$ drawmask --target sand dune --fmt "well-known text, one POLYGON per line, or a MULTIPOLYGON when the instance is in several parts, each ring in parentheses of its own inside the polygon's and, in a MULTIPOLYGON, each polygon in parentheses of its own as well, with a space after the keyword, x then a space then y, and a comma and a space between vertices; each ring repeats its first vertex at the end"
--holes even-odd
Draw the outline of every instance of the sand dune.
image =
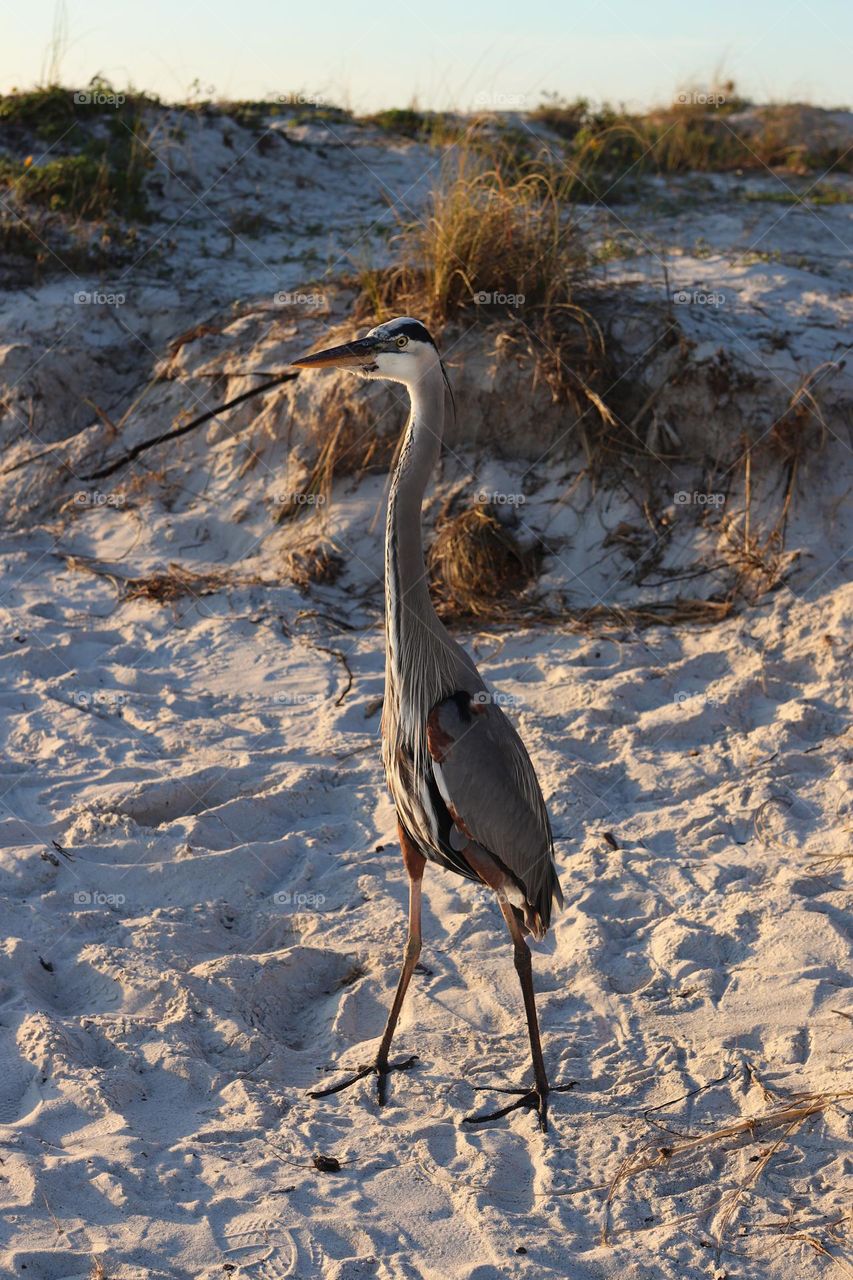
MULTIPOLYGON (((10 525, 2 538, 3 787, 0 796, 0 1258, 4 1274, 47 1280, 87 1277, 98 1258, 108 1280, 235 1276, 402 1280, 795 1278, 843 1273, 850 1159, 850 857, 850 453, 841 415, 850 390, 844 369, 825 388, 835 413, 825 451, 811 461, 790 516, 783 585, 713 626, 469 629, 463 635, 490 686, 505 695, 539 772, 555 828, 565 907, 533 958, 546 1055, 554 1081, 576 1085, 552 1100, 552 1132, 541 1136, 528 1114, 480 1131, 459 1126, 484 1097, 474 1087, 522 1082, 529 1072, 519 993, 500 914, 486 893, 430 868, 425 883, 425 950, 398 1030, 398 1050, 420 1055, 416 1070, 393 1078, 387 1107, 377 1110, 368 1086, 314 1103, 305 1092, 369 1056, 384 1023, 404 940, 406 887, 377 748, 382 692, 380 475, 338 478, 329 506, 289 529, 273 523, 277 494, 291 489, 311 451, 305 424, 327 392, 288 387, 96 484, 76 477, 82 461, 117 456, 112 433, 50 382, 47 371, 61 356, 71 383, 92 387, 92 349, 114 320, 100 312, 9 391, 9 464, 33 450, 18 416, 24 390, 43 393, 46 445, 61 444, 71 475, 49 457, 3 476, 10 525), (283 552, 302 536, 328 536, 344 562, 338 582, 301 592, 283 573, 283 552), (165 571, 171 562, 230 581, 168 602, 123 598, 123 580, 165 571), (680 1144, 751 1117, 765 1121, 682 1152, 680 1144), (119 503, 75 501, 79 491, 122 495, 119 503), (822 1097, 794 1116, 784 1109, 802 1094, 822 1097)), ((331 318, 270 316, 260 267, 238 251, 227 270, 184 224, 173 233, 189 284, 140 283, 122 318, 149 350, 123 369, 108 359, 99 392, 124 411, 179 330, 238 295, 256 301, 260 316, 232 319, 182 348, 176 375, 129 416, 120 443, 130 445, 207 402, 203 374, 233 361, 285 360, 331 318)), ((673 595, 673 585, 637 582, 624 546, 607 535, 637 510, 623 493, 580 490, 566 503, 563 475, 460 441, 446 457, 436 490, 524 491, 524 524, 552 541, 540 586, 576 606, 640 603, 673 595)), ((712 313, 685 310, 694 337, 763 365, 762 296, 791 340, 748 402, 755 410, 767 387, 837 358, 846 310, 838 275, 819 256, 838 250, 826 237, 803 266, 729 267, 748 294, 715 330, 712 313)), ((280 162, 251 158, 269 176, 263 208, 281 207, 292 248, 297 209, 281 202, 299 189, 341 251, 383 196, 367 165, 402 189, 418 168, 417 148, 352 142, 331 156, 336 180, 328 182, 309 138, 280 162)), ((689 511, 660 561, 667 573, 697 571, 691 593, 711 595, 732 567, 718 567, 722 533, 689 511)), ((711 220, 714 260, 689 258, 694 214, 658 226, 691 289, 699 261, 708 278, 757 232, 731 206, 711 220)), ((56 281, 2 300, 7 353, 24 318, 33 359, 60 334, 56 281)), ((607 268, 642 306, 652 258, 607 268)), ((260 198, 251 166, 215 192, 224 208, 260 198)), ((219 174, 221 138, 193 150, 202 183, 219 174)), ((797 210, 775 233, 797 244, 806 215, 797 210)), ((180 188, 165 191, 163 218, 181 213, 180 188)), ((252 250, 263 260, 282 228, 252 250)), ((840 228, 844 205, 821 211, 840 228)))

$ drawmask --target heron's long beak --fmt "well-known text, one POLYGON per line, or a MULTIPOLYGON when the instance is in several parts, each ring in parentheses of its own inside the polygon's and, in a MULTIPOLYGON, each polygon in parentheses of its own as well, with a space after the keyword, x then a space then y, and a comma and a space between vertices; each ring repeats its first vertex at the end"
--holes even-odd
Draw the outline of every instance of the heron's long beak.
POLYGON ((381 343, 374 338, 364 338, 318 352, 305 355, 291 362, 293 366, 304 368, 334 367, 339 368, 363 368, 371 364, 381 348, 381 343))

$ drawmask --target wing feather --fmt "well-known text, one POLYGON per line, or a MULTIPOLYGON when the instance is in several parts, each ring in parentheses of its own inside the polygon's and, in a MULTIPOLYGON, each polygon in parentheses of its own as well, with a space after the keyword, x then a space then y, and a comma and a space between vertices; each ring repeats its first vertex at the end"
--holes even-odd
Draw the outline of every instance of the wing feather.
POLYGON ((437 786, 457 826, 497 859, 513 875, 546 930, 550 921, 552 899, 563 902, 553 858, 553 840, 548 814, 536 774, 522 740, 499 706, 486 697, 459 691, 435 706, 429 716, 427 741, 437 786))

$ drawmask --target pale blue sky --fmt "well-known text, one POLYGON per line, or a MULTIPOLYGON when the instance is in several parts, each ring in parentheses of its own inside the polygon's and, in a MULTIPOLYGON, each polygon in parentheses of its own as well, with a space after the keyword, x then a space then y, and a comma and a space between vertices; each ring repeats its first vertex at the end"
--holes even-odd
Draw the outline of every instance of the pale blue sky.
MULTIPOLYGON (((480 103, 535 106, 543 89, 640 106, 668 101, 684 83, 706 81, 720 65, 755 100, 800 98, 824 105, 848 105, 853 97, 853 5, 847 0, 714 0, 713 4, 687 0, 221 0, 65 0, 68 40, 61 62, 61 80, 78 86, 98 70, 120 87, 130 82, 170 99, 183 98, 196 78, 212 96, 239 98, 301 91, 363 111, 416 101, 426 107, 467 109, 480 103)), ((0 0, 0 88, 30 86, 45 75, 57 0, 0 0)))

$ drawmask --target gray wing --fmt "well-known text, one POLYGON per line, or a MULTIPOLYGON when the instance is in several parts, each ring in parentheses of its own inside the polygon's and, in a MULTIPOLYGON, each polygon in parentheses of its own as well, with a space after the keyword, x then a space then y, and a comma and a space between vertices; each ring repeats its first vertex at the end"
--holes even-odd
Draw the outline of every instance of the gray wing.
POLYGON ((434 775, 440 792, 457 826, 497 859, 514 877, 545 930, 550 922, 552 897, 562 904, 562 896, 553 859, 553 839, 544 799, 531 760, 513 725, 485 693, 473 695, 459 691, 435 706, 429 716, 428 742, 434 775))

